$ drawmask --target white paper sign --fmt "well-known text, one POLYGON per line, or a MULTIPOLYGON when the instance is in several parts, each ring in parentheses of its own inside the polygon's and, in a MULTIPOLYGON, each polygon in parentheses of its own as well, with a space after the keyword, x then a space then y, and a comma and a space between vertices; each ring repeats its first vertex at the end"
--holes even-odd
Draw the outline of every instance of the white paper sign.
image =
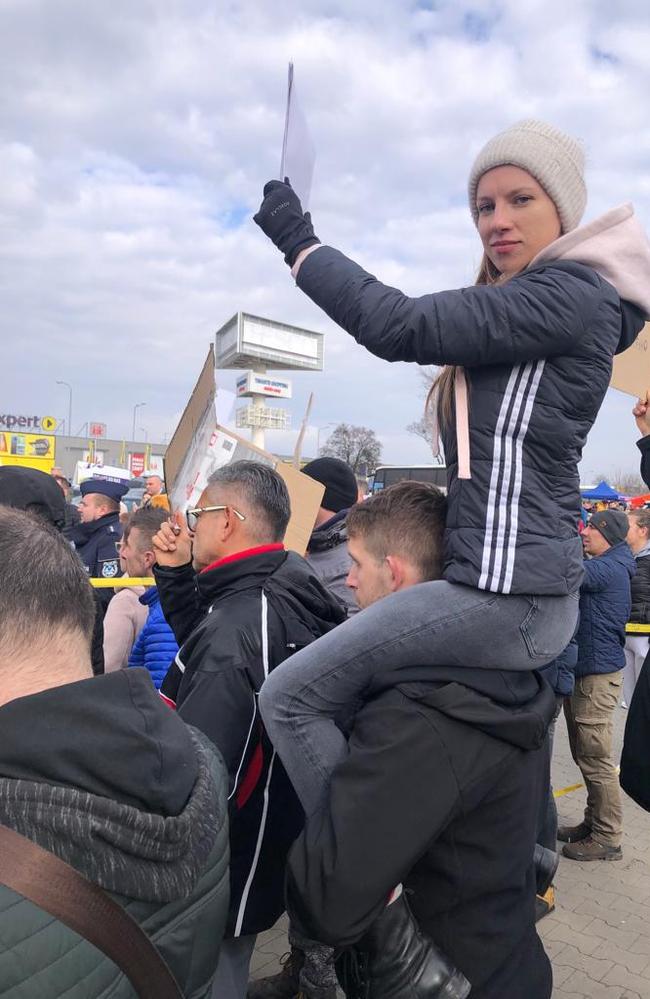
POLYGON ((289 178, 292 187, 298 196, 305 211, 308 207, 311 191, 315 160, 315 149, 305 117, 296 96, 293 63, 289 63, 287 106, 280 172, 280 179, 289 178))

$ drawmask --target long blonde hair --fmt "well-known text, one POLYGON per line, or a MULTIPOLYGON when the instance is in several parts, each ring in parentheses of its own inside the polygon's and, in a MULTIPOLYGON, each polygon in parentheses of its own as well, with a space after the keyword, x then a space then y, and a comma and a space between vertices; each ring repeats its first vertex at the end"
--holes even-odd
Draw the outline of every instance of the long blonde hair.
MULTIPOLYGON (((449 425, 452 419, 454 390, 456 375, 456 366, 446 365, 442 369, 431 385, 425 404, 425 421, 440 427, 449 425)), ((494 285, 503 280, 501 273, 484 252, 474 285, 494 285)))

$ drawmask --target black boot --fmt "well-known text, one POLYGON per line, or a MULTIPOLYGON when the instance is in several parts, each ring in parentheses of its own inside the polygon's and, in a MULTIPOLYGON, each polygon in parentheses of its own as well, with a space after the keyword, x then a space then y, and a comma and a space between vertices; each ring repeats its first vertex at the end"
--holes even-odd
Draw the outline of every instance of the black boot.
POLYGON ((534 864, 536 880, 536 894, 539 896, 544 896, 551 885, 559 864, 560 854, 542 846, 538 842, 534 849, 534 864))
POLYGON ((337 961, 337 974, 348 999, 466 999, 471 987, 467 980, 420 930, 411 912, 405 897, 401 895, 396 901, 386 907, 370 929, 353 948, 344 951, 337 961))

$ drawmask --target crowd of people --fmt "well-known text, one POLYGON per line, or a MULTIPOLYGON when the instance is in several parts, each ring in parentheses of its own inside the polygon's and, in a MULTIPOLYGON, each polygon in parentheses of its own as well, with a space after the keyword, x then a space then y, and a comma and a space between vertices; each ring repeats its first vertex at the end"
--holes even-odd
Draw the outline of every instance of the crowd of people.
MULTIPOLYGON (((161 480, 150 482, 141 508, 123 518, 124 486, 100 475, 84 481, 78 511, 71 511, 65 475, 0 467, 0 664, 5 678, 0 701, 0 822, 81 874, 132 916, 124 937, 106 942, 102 919, 88 931, 80 894, 73 918, 54 892, 40 905, 47 868, 22 880, 0 875, 0 989, 12 997, 172 995, 206 999, 335 999, 339 987, 349 999, 550 999, 553 973, 535 924, 551 907, 560 853, 575 863, 621 859, 622 807, 611 725, 624 681, 629 711, 620 782, 635 799, 650 807, 646 721, 650 716, 647 646, 650 514, 598 509, 582 526, 577 462, 609 383, 613 354, 632 344, 650 313, 650 247, 627 206, 579 229, 586 198, 581 145, 548 124, 527 120, 488 141, 469 172, 469 206, 485 252, 476 286, 413 298, 383 284, 332 247, 321 245, 289 182, 270 181, 255 221, 283 253, 300 288, 362 345, 389 361, 404 360, 443 367, 430 399, 447 458, 448 490, 409 480, 363 499, 353 471, 339 459, 318 457, 302 469, 324 489, 305 555, 284 546, 292 511, 285 481, 269 464, 237 461, 213 473, 194 507, 170 513, 161 480), (553 735, 561 710, 588 795, 582 823, 559 828, 551 781, 553 735), (257 937, 288 912, 290 955, 279 975, 251 981, 250 964, 257 937), (136 991, 132 971, 135 938, 152 974, 136 991), (121 572, 137 580, 135 588, 114 587, 121 572)), ((642 474, 650 473, 650 405, 640 399, 634 413, 642 433, 642 474)))

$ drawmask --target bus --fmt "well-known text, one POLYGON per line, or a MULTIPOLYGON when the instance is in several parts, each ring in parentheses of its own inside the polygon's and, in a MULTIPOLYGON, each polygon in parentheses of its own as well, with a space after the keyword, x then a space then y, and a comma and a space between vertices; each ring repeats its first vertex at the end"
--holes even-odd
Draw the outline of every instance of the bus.
POLYGON ((429 464, 427 465, 403 466, 379 466, 372 477, 369 484, 370 492, 373 494, 395 483, 402 481, 416 481, 430 483, 438 487, 446 493, 447 475, 445 464, 429 464))

